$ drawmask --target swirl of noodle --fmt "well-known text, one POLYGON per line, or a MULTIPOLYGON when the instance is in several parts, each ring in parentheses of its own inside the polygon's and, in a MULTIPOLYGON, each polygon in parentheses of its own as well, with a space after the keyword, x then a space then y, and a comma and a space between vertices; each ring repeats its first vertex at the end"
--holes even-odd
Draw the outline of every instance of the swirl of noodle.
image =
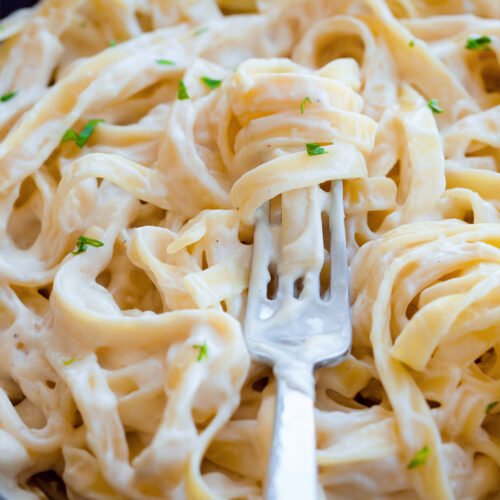
POLYGON ((359 70, 354 60, 335 60, 317 72, 311 72, 287 60, 248 61, 241 65, 230 81, 229 103, 241 128, 236 135, 234 145, 234 156, 227 152, 225 158, 229 174, 238 178, 231 190, 231 199, 244 219, 249 219, 256 208, 266 201, 292 188, 289 179, 293 179, 294 188, 306 188, 332 179, 362 177, 366 175, 366 166, 362 152, 369 152, 373 145, 377 123, 361 114, 362 100, 352 87, 359 87, 359 70), (304 149, 307 143, 324 144, 325 155, 309 156, 304 149), (260 180, 266 179, 265 186, 260 180))

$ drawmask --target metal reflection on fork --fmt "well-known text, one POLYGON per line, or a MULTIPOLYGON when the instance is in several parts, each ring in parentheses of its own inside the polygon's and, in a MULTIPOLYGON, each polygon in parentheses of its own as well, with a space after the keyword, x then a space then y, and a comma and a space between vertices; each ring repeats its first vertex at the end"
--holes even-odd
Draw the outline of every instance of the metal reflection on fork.
POLYGON ((296 280, 281 269, 272 243, 279 225, 269 223, 269 203, 260 208, 256 223, 251 273, 244 325, 245 340, 252 358, 272 366, 277 380, 277 396, 273 438, 269 463, 266 488, 266 500, 317 500, 317 468, 315 454, 316 448, 314 424, 314 380, 313 371, 320 366, 338 364, 349 355, 352 339, 348 284, 349 279, 347 263, 342 188, 342 180, 332 181, 326 209, 329 217, 330 239, 330 285, 326 298, 320 295, 320 270, 306 273, 300 284, 303 289, 297 298, 293 284, 296 280), (269 270, 274 265, 277 270, 278 292, 275 298, 268 298, 268 286, 271 279, 269 270))

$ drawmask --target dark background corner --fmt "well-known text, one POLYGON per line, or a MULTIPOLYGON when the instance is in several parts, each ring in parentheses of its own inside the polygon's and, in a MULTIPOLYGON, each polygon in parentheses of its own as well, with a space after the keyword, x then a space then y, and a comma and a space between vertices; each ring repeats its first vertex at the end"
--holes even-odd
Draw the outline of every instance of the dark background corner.
POLYGON ((37 0, 0 0, 0 18, 4 18, 11 13, 16 10, 22 8, 30 7, 37 3, 37 0))

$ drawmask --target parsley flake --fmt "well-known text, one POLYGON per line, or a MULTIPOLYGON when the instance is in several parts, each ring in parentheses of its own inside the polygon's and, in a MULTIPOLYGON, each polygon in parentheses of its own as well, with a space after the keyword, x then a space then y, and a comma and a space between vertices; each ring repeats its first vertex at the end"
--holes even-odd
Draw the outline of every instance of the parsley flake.
POLYGON ((76 133, 73 129, 68 129, 65 133, 62 139, 61 138, 61 143, 63 143, 74 140, 75 142, 78 138, 78 136, 76 133))
POLYGON ((486 406, 485 413, 488 414, 498 405, 499 401, 495 401, 490 403, 486 406))
POLYGON ((77 145, 81 148, 83 147, 89 138, 92 134, 97 124, 102 122, 105 120, 99 119, 95 119, 93 120, 89 120, 86 125, 85 125, 76 142, 77 145))
POLYGON ((10 93, 5 94, 1 96, 0 97, 0 102, 6 102, 13 98, 17 93, 18 92, 12 92, 10 93))
POLYGON ((193 348, 195 348, 199 349, 199 352, 197 357, 197 361, 201 361, 203 358, 204 357, 208 357, 207 350, 206 342, 205 341, 202 345, 198 344, 199 345, 193 345, 193 348))
POLYGON ((415 43, 414 40, 412 40, 409 42, 409 46, 412 47, 413 47, 415 43))
POLYGON ((164 59, 157 59, 156 62, 157 64, 166 65, 173 65, 176 64, 172 61, 164 59))
POLYGON ((80 358, 71 357, 70 359, 66 360, 62 360, 62 364, 66 366, 68 366, 72 364, 74 362, 79 360, 80 358))
POLYGON ((77 249, 72 252, 73 256, 84 252, 87 250, 87 245, 90 245, 96 247, 101 247, 105 244, 104 243, 96 239, 91 238, 84 236, 80 236, 77 241, 77 249))
POLYGON ((188 93, 185 85, 182 79, 179 82, 178 91, 178 95, 177 95, 179 100, 183 100, 190 99, 190 97, 188 93))
POLYGON ((431 99, 431 100, 427 102, 428 107, 432 110, 433 113, 438 114, 443 112, 444 110, 439 105, 439 101, 436 99, 431 99))
POLYGON ((407 469, 411 470, 412 469, 418 466, 425 464, 427 460, 430 453, 430 449, 428 446, 424 446, 421 450, 416 453, 414 457, 407 466, 407 469))
POLYGON ((218 80, 212 79, 208 77, 202 77, 200 78, 209 88, 214 89, 218 88, 221 85, 222 81, 223 80, 218 80))
POLYGON ((489 50, 491 49, 489 45, 491 42, 491 38, 487 36, 483 35, 484 36, 473 38, 468 38, 466 43, 465 48, 469 50, 489 50))
POLYGON ((68 129, 61 140, 61 144, 70 141, 75 141, 77 146, 82 149, 94 131, 96 125, 104 121, 105 120, 99 119, 94 119, 88 121, 79 135, 72 129, 68 129))
POLYGON ((302 102, 301 105, 300 110, 301 108, 301 114, 304 114, 305 106, 306 102, 312 103, 311 99, 309 97, 305 97, 302 102))
POLYGON ((111 40, 109 43, 110 48, 111 47, 115 47, 117 43, 115 40, 111 40))
POLYGON ((198 30, 194 33, 194 36, 198 36, 202 34, 207 31, 208 31, 209 28, 207 27, 203 27, 205 28, 202 28, 198 30))
POLYGON ((323 148, 316 143, 307 143, 306 146, 306 150, 308 155, 311 156, 325 154, 328 152, 323 148))

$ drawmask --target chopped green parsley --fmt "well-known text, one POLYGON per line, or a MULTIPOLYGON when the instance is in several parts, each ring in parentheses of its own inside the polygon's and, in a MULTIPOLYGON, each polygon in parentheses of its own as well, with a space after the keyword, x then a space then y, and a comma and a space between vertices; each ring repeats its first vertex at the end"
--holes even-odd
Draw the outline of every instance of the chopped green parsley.
POLYGON ((77 146, 81 148, 84 146, 94 131, 96 125, 104 121, 105 120, 99 119, 94 119, 88 121, 79 135, 72 129, 68 129, 65 133, 61 141, 63 143, 70 141, 75 141, 77 146))
POLYGON ((414 457, 407 466, 407 469, 411 470, 412 469, 418 466, 425 464, 427 460, 430 453, 430 449, 428 446, 424 446, 421 450, 416 453, 414 457))
POLYGON ((300 110, 301 108, 301 114, 304 114, 305 106, 306 102, 312 103, 311 99, 309 97, 305 97, 302 102, 301 105, 300 110))
POLYGON ((493 409, 494 408, 498 405, 499 401, 496 401, 492 402, 487 405, 485 410, 486 414, 489 414, 493 409))
POLYGON ((71 358, 67 360, 63 360, 62 363, 63 365, 68 366, 72 364, 74 362, 79 360, 79 358, 71 357, 71 358))
POLYGON ((14 97, 17 93, 18 92, 12 92, 5 94, 1 96, 0 97, 0 102, 4 102, 8 101, 14 97))
POLYGON ((164 59, 160 59, 156 60, 156 63, 163 65, 172 65, 176 64, 172 61, 164 59))
POLYGON ((221 85, 222 81, 223 80, 218 80, 212 79, 208 77, 205 76, 200 78, 209 88, 214 89, 218 88, 221 85))
POLYGON ((84 252, 87 250, 87 245, 90 245, 96 247, 101 247, 105 244, 104 243, 96 239, 91 238, 84 236, 80 236, 77 241, 77 249, 72 252, 73 256, 84 252))
POLYGON ((62 139, 61 138, 61 143, 63 143, 68 142, 73 140, 76 141, 78 140, 78 134, 72 129, 68 129, 65 133, 62 139))
POLYGON ((491 42, 491 38, 487 36, 484 35, 479 37, 473 38, 468 38, 466 43, 465 48, 469 50, 490 50, 490 46, 489 45, 491 42))
POLYGON ((178 93, 177 95, 179 100, 183 100, 190 99, 190 97, 188 93, 185 85, 182 79, 179 82, 178 89, 178 93))
POLYGON ((205 343, 196 345, 193 345, 193 348, 198 349, 199 349, 199 352, 197 357, 197 361, 201 361, 203 358, 204 357, 208 357, 207 350, 206 341, 205 343))
POLYGON ((207 31, 208 31, 209 28, 207 27, 203 27, 205 28, 202 28, 198 30, 194 33, 194 36, 198 36, 207 31))
POLYGON ((443 112, 444 110, 439 105, 439 101, 436 99, 431 99, 431 100, 427 102, 428 107, 432 110, 433 113, 438 114, 443 112))
POLYGON ((306 146, 306 150, 308 155, 311 156, 317 155, 326 154, 327 152, 324 148, 315 143, 307 143, 306 146))

